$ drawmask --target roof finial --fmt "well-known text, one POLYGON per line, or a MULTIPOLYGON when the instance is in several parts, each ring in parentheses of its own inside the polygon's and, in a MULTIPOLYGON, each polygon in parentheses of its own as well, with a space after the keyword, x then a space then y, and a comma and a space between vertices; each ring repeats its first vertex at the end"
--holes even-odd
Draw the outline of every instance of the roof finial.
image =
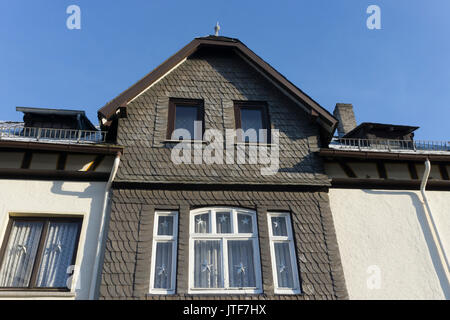
POLYGON ((219 31, 220 29, 219 22, 217 22, 215 28, 214 27, 215 32, 215 36, 219 36, 219 31))

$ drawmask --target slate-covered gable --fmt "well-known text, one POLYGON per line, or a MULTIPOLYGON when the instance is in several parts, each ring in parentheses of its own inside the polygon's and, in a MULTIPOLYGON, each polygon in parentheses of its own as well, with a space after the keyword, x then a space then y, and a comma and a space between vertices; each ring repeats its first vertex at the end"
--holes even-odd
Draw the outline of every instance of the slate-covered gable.
POLYGON ((127 146, 117 177, 116 181, 151 182, 161 182, 236 183, 253 184, 257 183, 286 184, 328 185, 328 178, 324 175, 320 160, 313 152, 317 150, 319 141, 318 125, 312 122, 309 115, 260 74, 234 53, 224 54, 201 51, 188 59, 160 81, 138 97, 127 106, 127 118, 119 119, 118 143, 127 146), (169 98, 204 99, 205 121, 205 129, 216 129, 223 131, 235 128, 233 100, 267 101, 272 128, 280 130, 280 168, 278 174, 271 176, 261 176, 260 169, 267 166, 245 164, 221 165, 176 165, 171 162, 170 155, 175 144, 166 142, 169 98))

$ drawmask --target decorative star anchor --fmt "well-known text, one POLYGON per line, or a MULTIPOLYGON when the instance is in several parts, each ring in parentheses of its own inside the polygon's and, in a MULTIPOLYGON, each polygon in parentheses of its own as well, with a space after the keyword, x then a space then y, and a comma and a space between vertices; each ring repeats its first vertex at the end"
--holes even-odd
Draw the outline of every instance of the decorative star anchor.
POLYGON ((27 249, 25 245, 17 245, 17 249, 18 253, 22 253, 23 252, 25 254, 27 254, 27 249))
POLYGON ((212 272, 212 267, 215 265, 211 264, 208 264, 207 260, 206 260, 202 263, 201 268, 202 266, 201 271, 202 272, 206 272, 206 271, 210 273, 212 272))
POLYGON ((241 262, 239 265, 235 265, 236 268, 238 268, 237 273, 239 274, 243 274, 245 275, 247 267, 241 262))
POLYGON ((60 242, 57 242, 59 243, 55 245, 54 250, 54 251, 61 252, 62 250, 62 246, 60 242))
POLYGON ((250 220, 246 217, 247 218, 245 218, 241 220, 244 225, 248 225, 250 220))
POLYGON ((220 222, 223 223, 227 221, 227 217, 224 215, 222 215, 219 219, 220 222))
POLYGON ((285 272, 287 267, 283 264, 282 263, 279 267, 279 272, 281 273, 285 272))
POLYGON ((158 267, 159 273, 158 271, 158 276, 164 276, 162 275, 166 276, 167 274, 166 270, 166 266, 163 264, 162 266, 158 267))
POLYGON ((161 224, 163 228, 167 228, 169 224, 168 223, 166 219, 165 221, 161 223, 161 224))

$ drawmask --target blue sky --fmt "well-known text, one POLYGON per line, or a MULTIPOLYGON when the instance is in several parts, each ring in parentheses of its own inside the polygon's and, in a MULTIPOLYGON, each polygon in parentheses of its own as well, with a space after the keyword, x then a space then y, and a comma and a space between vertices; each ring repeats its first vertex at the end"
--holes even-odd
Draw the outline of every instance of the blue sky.
POLYGON ((331 112, 337 102, 353 103, 358 122, 377 122, 421 126, 416 135, 416 139, 449 140, 448 123, 450 116, 450 0, 333 0, 261 1, 211 0, 207 1, 141 0, 68 0, 0 0, 0 120, 21 120, 21 115, 15 111, 15 106, 83 109, 92 121, 97 124, 96 111, 194 38, 211 34, 216 21, 221 23, 221 35, 238 38, 290 80, 331 112), (66 8, 73 3, 81 8, 81 30, 68 30, 66 26, 66 8), (366 27, 367 7, 373 3, 381 8, 381 30, 370 30, 366 27))

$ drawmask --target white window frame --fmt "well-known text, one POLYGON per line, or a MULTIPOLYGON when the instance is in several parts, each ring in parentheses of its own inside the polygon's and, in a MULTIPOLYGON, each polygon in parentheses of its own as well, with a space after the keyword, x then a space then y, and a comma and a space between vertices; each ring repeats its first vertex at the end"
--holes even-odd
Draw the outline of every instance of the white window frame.
POLYGON ((289 212, 268 212, 267 216, 269 232, 270 249, 272 268, 274 287, 274 294, 301 294, 300 284, 297 261, 293 236, 293 231, 290 214, 289 212), (293 273, 294 288, 283 288, 279 287, 278 282, 277 268, 276 261, 274 243, 289 243, 289 247, 291 262, 291 269, 293 273), (286 220, 286 224, 287 236, 273 236, 272 221, 272 217, 284 217, 286 220))
POLYGON ((190 228, 189 251, 189 285, 188 294, 257 294, 262 293, 262 282, 258 233, 256 212, 252 210, 232 207, 208 207, 191 210, 190 215, 190 228), (225 288, 194 288, 194 242, 197 240, 215 240, 220 241, 221 249, 221 256, 220 260, 222 267, 223 278, 221 279, 225 288), (235 288, 229 286, 228 249, 227 241, 232 240, 252 240, 253 244, 255 276, 256 287, 248 288, 235 288), (231 233, 217 233, 216 218, 216 212, 224 212, 226 211, 230 212, 232 220, 231 229, 231 233), (195 233, 195 216, 206 213, 210 213, 210 233, 206 234, 195 233), (252 220, 252 233, 238 233, 238 222, 237 218, 238 214, 246 214, 250 216, 252 220))
POLYGON ((155 211, 154 219, 153 236, 151 263, 150 282, 149 289, 149 293, 154 294, 164 294, 166 295, 175 294, 176 290, 176 281, 177 259, 177 251, 178 229, 178 211, 155 211), (156 271, 156 251, 157 243, 169 243, 172 242, 172 263, 171 282, 171 286, 169 289, 155 288, 154 285, 154 279, 156 271), (173 235, 158 235, 158 231, 159 219, 162 216, 173 216, 173 235))

